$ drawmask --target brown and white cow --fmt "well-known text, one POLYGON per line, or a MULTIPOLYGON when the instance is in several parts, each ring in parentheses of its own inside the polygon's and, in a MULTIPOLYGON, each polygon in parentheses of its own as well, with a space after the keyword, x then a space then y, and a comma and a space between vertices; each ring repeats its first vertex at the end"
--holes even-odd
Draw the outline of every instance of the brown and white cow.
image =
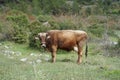
POLYGON ((82 53, 84 44, 86 44, 86 50, 85 54, 87 58, 87 39, 88 37, 86 32, 79 30, 51 30, 45 33, 38 33, 38 36, 41 43, 41 46, 45 48, 51 52, 52 60, 52 62, 55 62, 56 60, 56 55, 57 49, 61 49, 69 51, 73 50, 77 51, 78 55, 78 59, 77 62, 79 65, 82 61, 82 53))

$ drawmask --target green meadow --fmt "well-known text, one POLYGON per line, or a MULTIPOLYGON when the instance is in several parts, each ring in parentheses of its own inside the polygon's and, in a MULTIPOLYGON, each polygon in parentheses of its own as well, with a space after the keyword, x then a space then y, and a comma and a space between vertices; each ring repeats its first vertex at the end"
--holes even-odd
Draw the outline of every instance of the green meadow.
MULTIPOLYGON (((83 61, 79 66, 76 62, 77 58, 77 53, 73 52, 75 51, 67 52, 59 50, 60 51, 58 51, 56 63, 51 63, 50 60, 51 56, 49 52, 46 52, 33 49, 28 47, 28 45, 24 44, 22 44, 22 45, 11 42, 2 42, 0 48, 1 52, 0 53, 0 80, 119 80, 120 78, 120 61, 119 57, 112 57, 104 56, 102 52, 97 53, 91 50, 89 47, 88 56, 86 59, 84 54, 83 56, 83 61), (4 51, 6 50, 10 52, 8 52, 4 51)), ((94 45, 90 43, 89 46, 90 47, 94 48, 95 51, 95 45, 94 45)))

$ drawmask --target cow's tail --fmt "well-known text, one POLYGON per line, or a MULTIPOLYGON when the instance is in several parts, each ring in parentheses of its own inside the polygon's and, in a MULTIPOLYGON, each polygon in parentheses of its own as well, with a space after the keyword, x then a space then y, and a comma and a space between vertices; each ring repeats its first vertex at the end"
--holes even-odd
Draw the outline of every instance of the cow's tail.
POLYGON ((86 40, 86 44, 85 55, 87 59, 88 53, 88 47, 87 42, 86 40))

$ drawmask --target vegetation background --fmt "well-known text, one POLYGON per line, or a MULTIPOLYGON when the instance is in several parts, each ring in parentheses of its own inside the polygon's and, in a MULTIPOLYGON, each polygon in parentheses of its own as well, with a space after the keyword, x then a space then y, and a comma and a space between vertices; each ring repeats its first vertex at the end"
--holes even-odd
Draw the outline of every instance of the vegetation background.
POLYGON ((32 79, 38 80, 42 79, 43 80, 67 80, 65 79, 72 80, 81 80, 79 79, 86 80, 119 80, 120 78, 120 71, 119 66, 120 68, 120 62, 119 58, 120 54, 120 0, 0 0, 0 79, 3 80, 31 80, 29 79, 34 80, 32 79), (44 61, 43 57, 44 58, 46 59, 46 54, 43 54, 44 52, 42 48, 41 48, 39 44, 41 42, 34 40, 34 38, 38 32, 44 32, 53 29, 57 29, 62 30, 64 29, 83 30, 87 32, 89 36, 89 54, 88 63, 85 63, 85 58, 82 65, 75 65, 74 62, 76 59, 74 52, 69 52, 71 53, 67 55, 68 52, 63 51, 59 50, 58 53, 58 62, 55 63, 57 64, 51 64, 48 62, 44 61), (38 64, 33 62, 36 60, 40 63, 42 58, 43 62, 38 64), (25 58, 27 62, 23 63, 20 62, 21 58, 23 58, 22 60, 23 62, 25 58), (36 57, 35 54, 39 56, 39 54, 43 55, 42 57, 36 57), (31 61, 34 63, 29 64, 28 65, 29 61, 31 61), (32 57, 29 56, 32 55, 32 57), (28 57, 26 58, 23 57, 28 57), (64 66, 62 67, 59 66, 64 66))

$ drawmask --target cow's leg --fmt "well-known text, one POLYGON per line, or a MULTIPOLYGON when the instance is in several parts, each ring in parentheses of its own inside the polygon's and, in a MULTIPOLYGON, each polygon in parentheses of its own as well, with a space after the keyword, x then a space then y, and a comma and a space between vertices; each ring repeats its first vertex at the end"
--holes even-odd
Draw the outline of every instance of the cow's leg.
POLYGON ((77 62, 79 65, 82 61, 82 48, 79 48, 78 53, 78 58, 77 62))
POLYGON ((83 45, 84 42, 82 41, 78 43, 78 58, 77 62, 79 65, 82 61, 82 57, 83 45))
POLYGON ((52 54, 51 52, 52 60, 53 64, 56 60, 56 55, 57 47, 56 46, 52 46, 52 54))

